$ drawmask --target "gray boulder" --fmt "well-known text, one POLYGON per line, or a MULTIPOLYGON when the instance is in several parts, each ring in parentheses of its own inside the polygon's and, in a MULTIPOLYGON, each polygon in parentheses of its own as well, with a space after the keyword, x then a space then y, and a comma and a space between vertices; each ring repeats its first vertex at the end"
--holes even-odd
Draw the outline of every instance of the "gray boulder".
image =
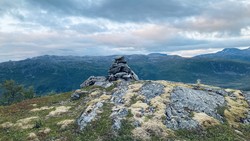
POLYGON ((100 86, 106 88, 110 87, 113 83, 112 83, 108 81, 107 81, 106 77, 102 76, 92 76, 90 77, 79 86, 82 88, 83 88, 87 86, 93 86, 91 85, 100 86))
POLYGON ((71 96, 71 100, 77 100, 81 98, 81 94, 82 95, 90 93, 88 91, 84 91, 84 90, 79 89, 75 91, 71 96))

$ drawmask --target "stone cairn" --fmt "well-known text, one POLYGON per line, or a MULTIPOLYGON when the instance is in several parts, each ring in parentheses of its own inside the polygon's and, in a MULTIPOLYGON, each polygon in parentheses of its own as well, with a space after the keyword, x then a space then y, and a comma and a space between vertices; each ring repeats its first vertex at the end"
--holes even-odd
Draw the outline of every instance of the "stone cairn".
POLYGON ((112 64, 109 70, 108 81, 115 81, 121 79, 126 81, 135 80, 135 81, 139 80, 138 76, 135 74, 127 64, 126 60, 125 60, 124 56, 120 56, 116 57, 114 62, 112 64))
MULTIPOLYGON (((106 88, 110 87, 113 84, 112 81, 120 80, 129 81, 136 81, 140 79, 138 77, 127 64, 126 60, 125 60, 124 56, 119 56, 117 57, 116 57, 114 62, 112 64, 108 72, 108 76, 91 76, 80 85, 81 88, 94 85, 96 86, 100 86, 106 88)), ((84 94, 87 92, 79 90, 76 90, 71 96, 72 100, 76 100, 80 98, 82 94, 84 94)))

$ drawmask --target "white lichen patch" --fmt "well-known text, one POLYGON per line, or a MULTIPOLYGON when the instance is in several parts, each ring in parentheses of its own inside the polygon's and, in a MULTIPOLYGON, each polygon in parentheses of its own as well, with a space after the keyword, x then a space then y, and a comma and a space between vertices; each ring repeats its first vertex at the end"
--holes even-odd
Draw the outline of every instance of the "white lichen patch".
POLYGON ((70 125, 71 125, 76 121, 72 119, 67 119, 62 121, 61 121, 56 124, 59 126, 61 126, 61 129, 65 129, 70 125))
POLYGON ((57 106, 55 110, 50 112, 47 116, 48 117, 54 117, 60 115, 64 113, 67 113, 71 107, 69 106, 59 106, 58 108, 57 106))
POLYGON ((216 119, 210 116, 209 116, 205 113, 195 113, 194 111, 194 115, 193 119, 197 121, 199 124, 200 125, 204 126, 202 127, 207 127, 220 124, 220 122, 216 119))
POLYGON ((0 126, 0 127, 5 129, 10 128, 14 125, 13 123, 9 122, 4 122, 6 123, 2 123, 0 126))
POLYGON ((48 134, 51 132, 51 129, 47 127, 47 128, 40 130, 39 129, 39 133, 48 134))
POLYGON ((32 117, 30 117, 18 120, 14 125, 16 127, 23 129, 29 129, 34 127, 34 124, 32 123, 31 122, 39 118, 40 117, 34 116, 32 117))
POLYGON ((43 106, 45 107, 35 108, 30 111, 31 112, 37 112, 45 110, 49 110, 55 108, 53 106, 49 107, 47 106, 43 106))

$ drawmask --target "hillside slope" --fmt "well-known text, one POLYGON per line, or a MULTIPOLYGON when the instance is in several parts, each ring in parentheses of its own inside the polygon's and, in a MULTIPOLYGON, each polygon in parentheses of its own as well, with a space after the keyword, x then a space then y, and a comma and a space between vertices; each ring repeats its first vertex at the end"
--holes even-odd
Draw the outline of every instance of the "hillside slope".
MULTIPOLYGON (((245 90, 250 90, 250 87, 248 83, 250 79, 250 62, 235 60, 204 58, 184 58, 176 56, 171 56, 159 54, 152 54, 148 55, 132 55, 126 56, 128 62, 138 76, 143 80, 167 80, 188 83, 194 83, 197 79, 201 79, 202 83, 227 88, 231 88, 245 90)), ((90 76, 93 75, 97 76, 106 74, 106 70, 111 64, 112 60, 115 56, 92 57, 58 56, 43 56, 21 61, 0 63, 0 82, 3 82, 4 80, 13 79, 19 83, 28 86, 33 85, 38 95, 42 95, 52 91, 59 92, 67 92, 78 88, 81 81, 86 79, 90 76)))
POLYGON ((0 107, 0 140, 6 141, 11 140, 59 140, 64 141, 79 140, 114 140, 156 140, 206 140, 250 140, 250 110, 249 106, 250 102, 250 95, 242 91, 230 89, 224 89, 216 87, 199 84, 190 84, 178 83, 167 81, 133 81, 129 82, 120 80, 112 82, 112 85, 106 88, 98 86, 90 86, 74 91, 81 96, 78 100, 71 100, 70 96, 73 92, 27 100, 10 106, 0 107))

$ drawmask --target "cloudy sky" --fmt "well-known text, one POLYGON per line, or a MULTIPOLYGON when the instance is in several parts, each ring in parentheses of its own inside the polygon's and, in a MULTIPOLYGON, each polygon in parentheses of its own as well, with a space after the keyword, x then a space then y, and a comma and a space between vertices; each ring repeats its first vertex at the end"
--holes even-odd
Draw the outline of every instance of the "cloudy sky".
POLYGON ((199 54, 218 51, 224 48, 235 47, 246 47, 250 46, 250 0, 149 0, 0 0, 0 62, 4 61, 25 59, 25 58, 47 54, 52 55, 75 55, 79 56, 88 55, 136 54, 147 54, 153 52, 158 52, 170 54, 178 54, 184 56, 191 56, 199 54))

